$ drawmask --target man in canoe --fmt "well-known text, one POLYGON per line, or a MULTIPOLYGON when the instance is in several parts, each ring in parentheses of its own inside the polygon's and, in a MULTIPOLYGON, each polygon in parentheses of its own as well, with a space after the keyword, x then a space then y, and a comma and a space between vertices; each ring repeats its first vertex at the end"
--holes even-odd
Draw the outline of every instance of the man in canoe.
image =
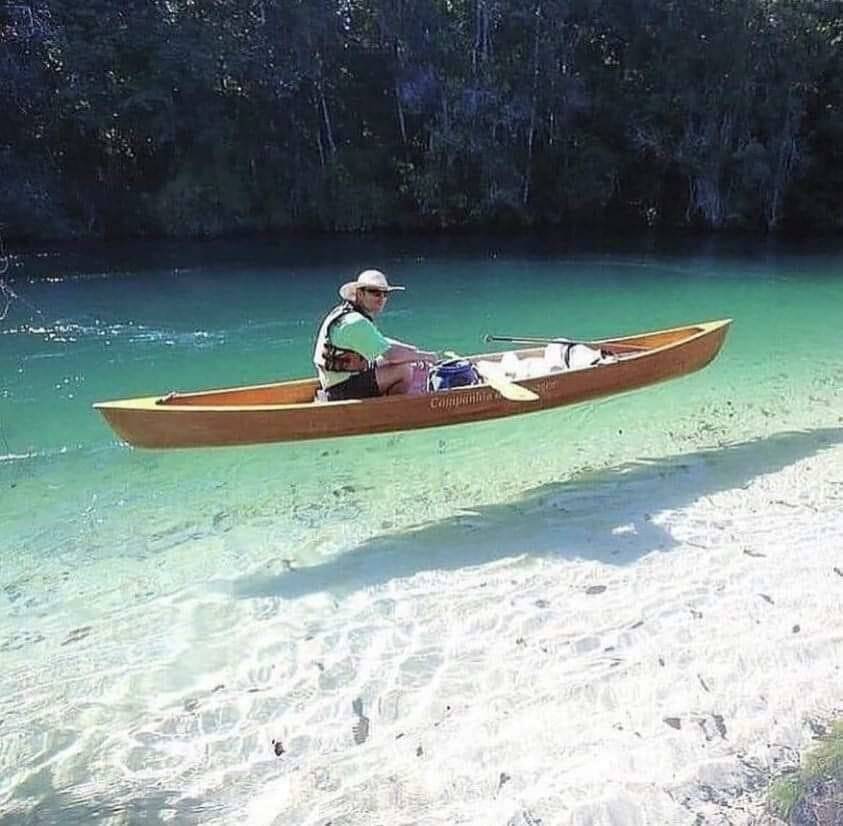
POLYGON ((374 323, 374 319, 384 308, 390 293, 405 288, 389 284, 385 275, 377 270, 365 270, 353 281, 343 284, 339 291, 342 303, 329 312, 321 323, 314 352, 314 360, 325 397, 329 401, 363 398, 417 392, 427 371, 426 364, 437 360, 437 354, 384 336, 374 323))

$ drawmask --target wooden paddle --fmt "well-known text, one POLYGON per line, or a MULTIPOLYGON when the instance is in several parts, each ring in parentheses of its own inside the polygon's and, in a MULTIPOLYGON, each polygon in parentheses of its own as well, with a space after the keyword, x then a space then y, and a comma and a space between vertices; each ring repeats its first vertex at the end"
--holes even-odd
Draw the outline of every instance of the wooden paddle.
POLYGON ((493 335, 484 335, 484 342, 502 342, 516 344, 552 344, 557 343, 569 345, 582 344, 591 348, 604 349, 608 351, 631 352, 645 351, 649 348, 637 345, 625 344, 621 342, 615 343, 607 343, 584 341, 576 341, 562 337, 549 338, 545 337, 516 337, 493 335))
MULTIPOLYGON (((527 388, 513 382, 502 375, 495 373, 472 361, 472 363, 487 384, 508 400, 518 402, 534 402, 540 400, 540 396, 527 388)), ((444 355, 450 359, 462 359, 466 358, 448 350, 444 355)))

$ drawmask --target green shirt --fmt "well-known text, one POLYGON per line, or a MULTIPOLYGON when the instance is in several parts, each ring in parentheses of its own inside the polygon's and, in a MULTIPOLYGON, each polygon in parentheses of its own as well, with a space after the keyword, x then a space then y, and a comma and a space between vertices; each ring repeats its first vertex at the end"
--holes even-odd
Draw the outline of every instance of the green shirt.
MULTIPOLYGON (((344 316, 332 326, 330 338, 333 345, 338 348, 351 350, 360 354, 370 361, 384 354, 391 346, 389 341, 368 318, 357 312, 350 312, 344 316)), ((348 379, 352 373, 326 371, 320 368, 320 377, 323 387, 331 387, 348 379)))
POLYGON ((390 348, 390 343, 370 320, 358 312, 351 312, 346 315, 335 324, 331 331, 331 343, 336 347, 355 351, 371 361, 385 353, 390 348))

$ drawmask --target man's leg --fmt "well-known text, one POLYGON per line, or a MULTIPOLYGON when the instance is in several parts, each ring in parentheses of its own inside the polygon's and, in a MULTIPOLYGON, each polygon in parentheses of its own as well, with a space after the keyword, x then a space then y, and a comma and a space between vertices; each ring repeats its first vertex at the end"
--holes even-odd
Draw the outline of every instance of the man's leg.
POLYGON ((382 395, 394 395, 407 393, 413 384, 414 374, 414 365, 410 363, 377 366, 375 374, 377 383, 382 395))

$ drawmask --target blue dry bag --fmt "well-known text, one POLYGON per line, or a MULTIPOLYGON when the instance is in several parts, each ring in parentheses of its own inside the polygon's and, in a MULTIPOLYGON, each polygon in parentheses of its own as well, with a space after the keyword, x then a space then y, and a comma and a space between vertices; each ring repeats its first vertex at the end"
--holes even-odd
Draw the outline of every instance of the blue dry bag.
POLYGON ((467 359, 452 359, 438 364, 431 368, 428 375, 428 391, 434 392, 472 385, 481 383, 480 375, 474 365, 467 359))

